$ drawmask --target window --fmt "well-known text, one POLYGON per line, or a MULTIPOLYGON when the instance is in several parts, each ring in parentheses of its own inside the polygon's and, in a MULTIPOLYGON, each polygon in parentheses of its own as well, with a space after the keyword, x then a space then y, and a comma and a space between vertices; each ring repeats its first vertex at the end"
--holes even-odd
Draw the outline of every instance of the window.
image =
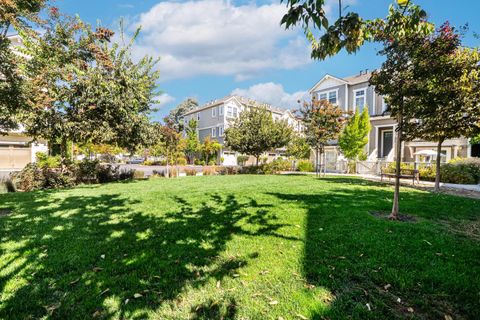
POLYGON ((238 113, 238 112, 236 107, 228 106, 227 109, 227 116, 230 117, 237 117, 238 113))
POLYGON ((219 136, 222 137, 223 137, 224 133, 224 126, 223 125, 218 127, 219 129, 219 136))
POLYGON ((334 91, 329 91, 320 93, 319 96, 319 100, 326 100, 333 104, 337 104, 337 90, 332 90, 334 91))
POLYGON ((337 93, 336 91, 333 91, 329 92, 329 94, 328 99, 331 104, 337 104, 337 93))
POLYGON ((197 121, 201 120, 200 119, 200 114, 198 111, 196 115, 197 115, 197 121))
POLYGON ((216 137, 216 127, 212 127, 214 128, 211 128, 211 137, 216 137))
POLYGON ((359 90, 354 90, 354 101, 355 103, 354 106, 356 110, 358 108, 360 112, 362 112, 366 104, 366 91, 365 89, 361 89, 359 90))
POLYGON ((224 111, 224 106, 220 106, 219 109, 219 115, 222 116, 224 111))
POLYGON ((215 107, 213 107, 212 110, 212 117, 216 117, 216 112, 217 108, 215 107))

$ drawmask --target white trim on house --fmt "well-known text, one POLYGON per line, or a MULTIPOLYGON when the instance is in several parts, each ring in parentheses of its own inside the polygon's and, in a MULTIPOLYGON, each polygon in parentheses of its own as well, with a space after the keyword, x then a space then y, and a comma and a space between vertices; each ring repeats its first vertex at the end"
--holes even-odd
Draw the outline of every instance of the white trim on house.
POLYGON ((392 127, 392 130, 395 130, 395 124, 387 124, 383 125, 375 125, 375 148, 373 149, 377 149, 377 159, 382 157, 378 156, 380 155, 380 150, 378 150, 378 144, 379 128, 390 127, 392 127))
POLYGON ((336 102, 331 104, 339 106, 339 90, 337 87, 336 89, 326 90, 319 91, 315 92, 318 96, 318 100, 325 100, 320 98, 320 95, 326 95, 325 101, 326 100, 330 102, 330 93, 335 92, 336 99, 335 97, 336 102))
POLYGON ((350 108, 349 107, 349 98, 348 85, 349 84, 345 83, 345 111, 348 112, 350 108))

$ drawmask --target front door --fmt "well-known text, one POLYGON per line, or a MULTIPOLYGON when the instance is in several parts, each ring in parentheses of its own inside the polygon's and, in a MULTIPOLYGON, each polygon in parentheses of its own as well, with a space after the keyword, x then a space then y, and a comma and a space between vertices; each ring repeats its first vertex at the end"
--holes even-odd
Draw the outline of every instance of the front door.
POLYGON ((393 132, 392 130, 386 131, 382 131, 382 141, 381 156, 382 158, 386 158, 388 156, 392 149, 393 145, 393 132))

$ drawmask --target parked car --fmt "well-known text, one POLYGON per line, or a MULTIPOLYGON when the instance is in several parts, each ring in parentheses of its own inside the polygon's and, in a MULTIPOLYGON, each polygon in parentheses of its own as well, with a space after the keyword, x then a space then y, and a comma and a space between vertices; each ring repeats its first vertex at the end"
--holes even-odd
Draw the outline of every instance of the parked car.
POLYGON ((140 164, 144 162, 145 160, 144 158, 138 157, 133 157, 135 158, 130 158, 127 162, 127 164, 140 164))

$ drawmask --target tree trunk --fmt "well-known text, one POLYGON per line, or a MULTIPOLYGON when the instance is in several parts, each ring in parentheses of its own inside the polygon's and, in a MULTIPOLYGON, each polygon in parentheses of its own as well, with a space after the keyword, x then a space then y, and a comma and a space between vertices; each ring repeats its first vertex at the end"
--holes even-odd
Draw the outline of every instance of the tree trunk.
POLYGON ((259 159, 260 155, 255 155, 256 161, 256 165, 258 168, 259 164, 259 159))
POLYGON ((389 215, 389 219, 396 220, 398 219, 399 209, 399 199, 400 185, 401 163, 401 155, 402 133, 402 124, 403 118, 401 114, 399 114, 398 119, 398 129, 396 137, 395 146, 396 159, 395 180, 395 185, 393 205, 391 214, 389 215))
POLYGON ((319 150, 317 147, 315 150, 315 171, 317 178, 319 174, 319 165, 318 161, 319 155, 319 150))
POLYGON ((169 155, 167 150, 166 155, 166 178, 169 178, 169 155))
POLYGON ((436 167, 435 186, 435 192, 439 192, 440 190, 440 175, 441 157, 441 148, 444 140, 443 138, 438 141, 437 150, 436 167))

